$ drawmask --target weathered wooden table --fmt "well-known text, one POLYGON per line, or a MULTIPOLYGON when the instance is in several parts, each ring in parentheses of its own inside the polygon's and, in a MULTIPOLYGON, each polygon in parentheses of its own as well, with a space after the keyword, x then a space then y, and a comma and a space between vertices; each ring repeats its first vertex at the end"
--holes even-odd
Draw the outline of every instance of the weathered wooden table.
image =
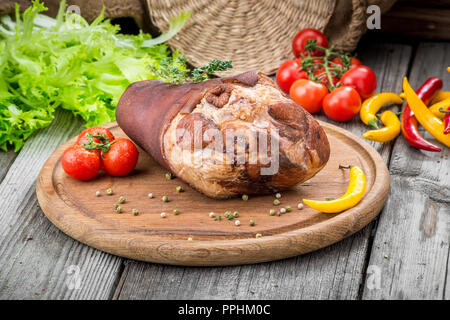
MULTIPOLYGON (((74 240, 62 233, 48 221, 39 207, 35 193, 36 178, 43 163, 56 147, 82 130, 82 123, 67 112, 59 111, 53 124, 30 139, 19 153, 0 152, 0 299, 258 299, 450 299, 449 258, 450 220, 450 149, 445 147, 442 153, 429 153, 410 148, 401 136, 389 144, 372 143, 388 164, 391 176, 391 187, 389 199, 378 219, 356 234, 336 244, 316 252, 285 260, 254 265, 213 268, 176 267, 132 261, 98 251, 74 240)), ((403 75, 408 75, 415 89, 430 76, 440 76, 444 81, 444 89, 450 90, 450 76, 444 69, 450 65, 450 43, 423 42, 418 44, 375 44, 370 38, 361 44, 358 53, 363 62, 373 68, 378 76, 379 91, 400 92, 403 75)), ((358 118, 342 126, 358 135, 366 130, 358 118)), ((424 137, 433 141, 427 132, 424 137)))

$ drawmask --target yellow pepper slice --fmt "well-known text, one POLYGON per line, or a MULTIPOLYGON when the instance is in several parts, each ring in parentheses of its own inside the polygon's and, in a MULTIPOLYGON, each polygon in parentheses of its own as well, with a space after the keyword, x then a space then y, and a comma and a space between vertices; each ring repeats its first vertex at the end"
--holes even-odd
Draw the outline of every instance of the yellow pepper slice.
POLYGON ((394 93, 386 92, 384 93, 380 93, 373 96, 369 98, 364 101, 360 110, 360 117, 362 121, 366 124, 378 129, 377 121, 379 121, 375 115, 382 106, 389 103, 402 104, 403 102, 402 98, 398 95, 394 93))
POLYGON ((401 130, 401 125, 399 120, 396 114, 388 110, 383 112, 380 118, 385 127, 375 130, 370 130, 364 133, 362 137, 369 140, 380 142, 387 142, 392 140, 396 138, 400 134, 401 130))
POLYGON ((450 98, 450 91, 438 91, 433 97, 430 103, 430 105, 432 105, 442 101, 450 98))
POLYGON ((443 122, 432 113, 414 91, 409 84, 406 76, 403 81, 403 90, 406 96, 406 99, 410 107, 419 123, 432 135, 439 141, 444 144, 448 147, 450 147, 450 135, 444 133, 444 126, 443 122))
POLYGON ((359 167, 351 166, 350 173, 350 179, 348 187, 346 193, 340 198, 328 201, 322 201, 303 199, 304 203, 313 209, 326 213, 338 213, 353 207, 360 201, 364 194, 366 189, 366 178, 363 171, 359 167))
POLYGON ((445 117, 445 113, 440 112, 440 109, 447 110, 450 106, 450 98, 448 98, 434 104, 429 107, 429 109, 434 115, 440 119, 442 119, 445 117))

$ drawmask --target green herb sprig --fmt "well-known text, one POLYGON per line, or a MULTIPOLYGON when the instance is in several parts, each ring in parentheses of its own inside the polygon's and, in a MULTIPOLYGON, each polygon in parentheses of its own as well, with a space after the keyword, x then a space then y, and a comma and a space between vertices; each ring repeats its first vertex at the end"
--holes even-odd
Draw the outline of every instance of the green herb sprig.
POLYGON ((160 64, 159 68, 149 65, 150 70, 155 76, 164 81, 177 84, 189 82, 199 83, 210 79, 213 74, 220 71, 225 71, 232 68, 232 61, 230 60, 225 61, 217 60, 211 60, 208 65, 202 66, 191 71, 185 68, 187 62, 185 56, 178 56, 172 60, 169 58, 164 58, 160 64))

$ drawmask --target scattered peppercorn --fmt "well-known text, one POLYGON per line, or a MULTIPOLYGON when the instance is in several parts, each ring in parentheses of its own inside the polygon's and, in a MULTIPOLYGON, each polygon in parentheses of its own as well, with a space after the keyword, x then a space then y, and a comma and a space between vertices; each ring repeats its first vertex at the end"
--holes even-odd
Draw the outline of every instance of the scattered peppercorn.
POLYGON ((194 239, 191 237, 190 237, 186 240, 191 241, 194 239))
POLYGON ((210 212, 209 215, 210 219, 211 218, 215 217, 215 213, 214 212, 210 212))
POLYGON ((118 202, 122 204, 125 203, 126 200, 125 199, 122 195, 121 197, 119 197, 118 201, 120 201, 118 202))
POLYGON ((254 220, 250 220, 249 222, 250 226, 254 226, 255 225, 255 221, 254 220))
POLYGON ((122 213, 122 208, 118 205, 117 204, 116 211, 118 213, 122 213))
POLYGON ((132 212, 134 216, 137 216, 139 213, 140 212, 136 209, 132 209, 132 212))
POLYGON ((276 214, 276 210, 272 209, 271 208, 269 212, 270 216, 274 216, 276 214))
POLYGON ((178 209, 174 209, 173 211, 174 215, 178 215, 180 213, 178 209))
POLYGON ((281 215, 282 214, 286 213, 286 209, 285 208, 281 208, 280 211, 281 215))
POLYGON ((280 204, 280 201, 277 199, 276 198, 273 202, 273 206, 274 205, 276 206, 280 204))
POLYGON ((166 217, 166 213, 164 212, 163 212, 160 214, 162 218, 165 218, 166 217))
POLYGON ((236 210, 233 214, 234 219, 235 218, 239 217, 239 214, 236 210))
POLYGON ((235 223, 236 226, 239 226, 241 224, 239 220, 236 220, 235 223))
POLYGON ((95 195, 98 197, 102 194, 101 193, 100 191, 96 191, 95 195))
POLYGON ((262 236, 262 234, 258 233, 254 236, 257 238, 263 237, 262 236))
POLYGON ((178 192, 179 193, 184 191, 181 186, 177 186, 176 188, 176 192, 178 192))
POLYGON ((290 205, 288 205, 285 207, 286 211, 286 212, 290 212, 291 210, 292 209, 290 205))
POLYGON ((303 209, 303 204, 301 203, 299 203, 297 207, 300 211, 301 210, 303 209))
POLYGON ((153 196, 154 198, 153 193, 149 193, 148 196, 149 198, 153 198, 153 196))
POLYGON ((118 204, 114 204, 114 209, 118 209, 116 208, 120 206, 118 204))
POLYGON ((171 173, 167 173, 166 172, 165 177, 167 180, 171 180, 172 178, 172 174, 171 173))
POLYGON ((242 200, 247 201, 248 201, 249 197, 249 196, 245 194, 243 195, 242 196, 242 200))
POLYGON ((163 196, 162 199, 163 202, 168 202, 169 200, 167 196, 163 196))
POLYGON ((275 197, 278 199, 282 198, 281 197, 281 194, 280 193, 276 193, 275 197))
POLYGON ((112 195, 113 194, 113 190, 110 188, 106 190, 106 192, 108 195, 112 195))

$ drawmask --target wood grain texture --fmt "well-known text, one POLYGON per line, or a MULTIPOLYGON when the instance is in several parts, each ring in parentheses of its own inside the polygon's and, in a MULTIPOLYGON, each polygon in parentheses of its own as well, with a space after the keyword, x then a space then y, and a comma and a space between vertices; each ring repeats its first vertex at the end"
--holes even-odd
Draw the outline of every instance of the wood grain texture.
MULTIPOLYGON (((39 202, 47 217, 61 230, 76 239, 98 249, 121 256, 139 260, 169 264, 201 266, 246 264, 280 259, 310 252, 334 243, 358 231, 370 222, 380 211, 386 200, 389 187, 389 177, 386 165, 378 153, 361 139, 338 127, 325 123, 321 123, 328 137, 331 153, 329 162, 316 176, 304 183, 283 193, 280 206, 274 207, 274 195, 254 196, 247 201, 237 198, 224 200, 210 199, 176 179, 169 181, 165 178, 166 170, 159 165, 147 154, 141 150, 138 163, 133 174, 118 178, 103 174, 86 183, 70 178, 61 167, 60 157, 66 148, 75 142, 76 137, 59 147, 48 159, 40 172, 36 189, 39 202), (348 173, 338 168, 339 164, 360 166, 364 171, 367 181, 366 193, 358 205, 339 214, 322 214, 308 207, 300 211, 295 208, 302 198, 315 199, 336 198, 345 193, 348 183, 348 173), (269 216, 269 210, 288 204, 293 208, 292 212, 277 216, 269 216), (128 199, 121 205, 124 213, 118 214, 113 207, 120 195, 128 199), (239 218, 229 222, 223 215, 226 210, 239 211, 239 218), (116 194, 95 197, 96 191, 112 188, 116 194), (222 221, 216 221, 208 216, 211 211, 222 216, 222 221), (174 190, 179 183, 185 191, 179 194, 174 190), (164 194, 171 200, 167 204, 160 200, 164 194), (133 208, 139 209, 139 216, 134 216, 131 212, 133 208), (176 208, 182 212, 177 217, 171 213, 176 208), (155 199, 148 199, 148 192, 154 192, 155 199), (251 218, 256 221, 255 227, 248 224, 251 218), (238 219, 243 223, 238 227, 233 223, 238 219), (160 212, 167 212, 167 218, 161 218, 160 212), (256 233, 263 234, 260 239, 255 238, 256 233)), ((105 126, 117 137, 127 137, 118 125, 114 123, 105 126)))
MULTIPOLYGON (((237 298, 250 299, 264 298, 271 299, 358 299, 364 278, 367 254, 369 250, 369 240, 374 224, 372 223, 356 234, 336 244, 315 252, 289 259, 267 263, 237 267, 199 268, 164 266, 132 261, 128 261, 114 298, 119 299, 193 299, 197 298, 212 299, 233 299, 237 298)), ((399 92, 401 88, 401 79, 407 73, 412 51, 411 46, 391 44, 362 44, 358 56, 377 73, 378 79, 379 91, 388 91, 399 92)), ((357 118, 344 125, 339 125, 360 136, 367 128, 357 118)), ((392 144, 382 144, 370 142, 388 164, 392 144)), ((322 114, 318 119, 327 120, 322 114)))
POLYGON ((52 225, 44 215, 38 205, 35 192, 35 181, 44 162, 59 145, 82 129, 81 122, 73 117, 69 111, 57 111, 56 117, 52 125, 32 137, 25 145, 11 166, 0 186, 0 256, 0 299, 105 299, 110 298, 121 271, 121 259, 95 250, 69 238, 52 225), (74 278, 78 266, 80 285, 72 287, 68 285, 74 278))
POLYGON ((3 180, 3 179, 14 161, 17 155, 18 154, 12 151, 4 152, 5 151, 0 151, 0 184, 3 180))
MULTIPOLYGON (((363 299, 450 299, 448 274, 449 264, 450 216, 450 149, 443 147, 442 153, 434 153, 417 150, 411 147, 402 139, 397 139, 393 151, 390 168, 392 183, 390 196, 379 222, 368 266, 376 266, 381 272, 381 287, 377 289, 364 289, 363 299)), ((412 67, 410 78, 413 87, 418 88, 429 76, 440 76, 444 82, 444 90, 450 90, 450 76, 444 71, 450 59, 450 44, 436 43, 422 43, 418 48, 412 67)), ((426 139, 438 144, 428 133, 423 133, 426 139)), ((373 281, 370 276, 366 281, 373 281)))

